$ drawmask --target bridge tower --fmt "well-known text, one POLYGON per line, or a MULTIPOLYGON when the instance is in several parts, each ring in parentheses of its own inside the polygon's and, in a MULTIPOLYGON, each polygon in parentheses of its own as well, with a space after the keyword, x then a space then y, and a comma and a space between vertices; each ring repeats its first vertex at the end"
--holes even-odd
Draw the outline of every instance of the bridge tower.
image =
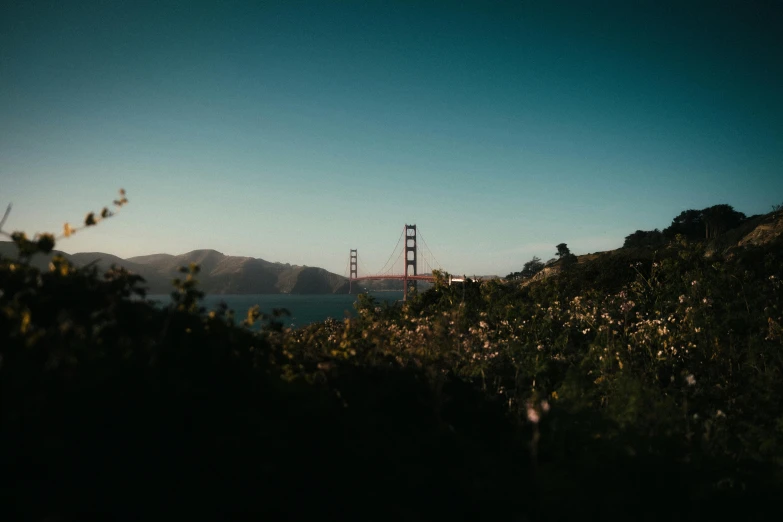
POLYGON ((350 261, 349 284, 349 294, 353 293, 352 292, 352 283, 358 276, 358 268, 357 270, 358 262, 357 263, 358 257, 357 249, 350 249, 350 261))
POLYGON ((405 224, 405 260, 403 281, 404 285, 403 292, 403 300, 406 301, 409 291, 415 292, 417 288, 417 281, 408 279, 409 275, 417 276, 417 264, 416 225, 411 225, 405 224))

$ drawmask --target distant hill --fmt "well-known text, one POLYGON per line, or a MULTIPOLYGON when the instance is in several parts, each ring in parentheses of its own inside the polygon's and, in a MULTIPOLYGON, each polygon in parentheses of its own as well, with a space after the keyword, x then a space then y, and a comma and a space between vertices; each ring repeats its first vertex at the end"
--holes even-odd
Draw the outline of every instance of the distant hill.
MULTIPOLYGON (((57 250, 48 256, 36 255, 31 263, 41 269, 46 269, 52 256, 60 254, 78 267, 94 263, 103 272, 112 265, 120 266, 144 278, 148 292, 154 294, 171 292, 171 281, 180 275, 177 268, 195 263, 202 269, 198 276, 199 288, 208 294, 275 294, 279 293, 312 294, 348 293, 348 282, 346 278, 317 267, 309 267, 270 262, 262 259, 225 255, 214 250, 197 250, 180 255, 158 254, 132 257, 125 259, 109 254, 98 252, 68 254, 57 250)), ((0 255, 13 258, 18 254, 13 242, 3 241, 0 245, 0 255)))
MULTIPOLYGON (((103 273, 113 265, 121 266, 131 272, 145 278, 146 286, 151 293, 167 293, 171 291, 171 279, 163 276, 149 267, 105 253, 96 252, 69 254, 55 249, 48 255, 37 254, 31 260, 31 265, 41 270, 47 270, 52 257, 59 254, 78 267, 93 264, 103 273)), ((0 241, 0 255, 14 259, 18 254, 16 246, 12 242, 6 241, 0 241)))

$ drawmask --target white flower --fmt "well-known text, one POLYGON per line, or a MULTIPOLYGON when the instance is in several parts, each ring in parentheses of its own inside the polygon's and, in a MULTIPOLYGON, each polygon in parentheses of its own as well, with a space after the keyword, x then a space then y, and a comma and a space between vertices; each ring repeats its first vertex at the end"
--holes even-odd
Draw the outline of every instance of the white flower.
POLYGON ((539 413, 531 406, 533 405, 528 404, 527 409, 527 417, 529 421, 535 424, 539 422, 540 418, 539 413))
POLYGON ((692 373, 686 377, 686 381, 689 386, 693 386, 696 384, 696 380, 692 373))

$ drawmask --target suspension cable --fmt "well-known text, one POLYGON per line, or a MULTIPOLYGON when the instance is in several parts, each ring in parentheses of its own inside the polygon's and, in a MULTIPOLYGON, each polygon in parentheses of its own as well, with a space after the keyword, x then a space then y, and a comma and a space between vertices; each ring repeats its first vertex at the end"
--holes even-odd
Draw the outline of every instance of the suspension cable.
POLYGON ((361 259, 358 255, 358 252, 357 255, 357 261, 359 265, 363 269, 365 274, 368 275, 372 275, 372 274, 366 267, 363 263, 361 259))
POLYGON ((419 236, 420 236, 422 241, 432 257, 433 261, 438 267, 440 269, 442 269, 442 267, 435 257, 434 254, 428 245, 426 241, 420 231, 417 231, 419 236))
POLYGON ((389 263, 392 259, 397 250, 397 248, 400 244, 401 241, 404 234, 404 229, 401 233, 399 238, 397 244, 386 262, 381 269, 377 273, 377 274, 381 274, 385 273, 384 271, 389 263))
POLYGON ((433 270, 433 269, 429 262, 427 261, 427 257, 424 251, 420 249, 421 257, 422 260, 429 270, 430 274, 433 270))

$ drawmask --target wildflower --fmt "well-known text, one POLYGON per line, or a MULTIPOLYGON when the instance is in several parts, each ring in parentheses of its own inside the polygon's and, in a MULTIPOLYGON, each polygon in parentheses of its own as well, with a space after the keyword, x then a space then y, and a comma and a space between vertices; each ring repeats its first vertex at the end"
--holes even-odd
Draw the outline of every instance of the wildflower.
POLYGON ((679 297, 679 301, 680 303, 684 303, 685 299, 685 295, 680 295, 679 297))
POLYGON ((695 281, 692 281, 691 285, 694 286, 698 285, 698 281, 694 280, 695 281))
POLYGON ((542 400, 540 404, 541 408, 542 411, 546 413, 547 412, 550 410, 550 406, 547 400, 542 400))
POLYGON ((717 410, 716 415, 716 417, 725 417, 725 415, 721 410, 717 410))
POLYGON ((692 373, 686 377, 686 381, 689 386, 693 386, 696 384, 696 380, 692 373))

